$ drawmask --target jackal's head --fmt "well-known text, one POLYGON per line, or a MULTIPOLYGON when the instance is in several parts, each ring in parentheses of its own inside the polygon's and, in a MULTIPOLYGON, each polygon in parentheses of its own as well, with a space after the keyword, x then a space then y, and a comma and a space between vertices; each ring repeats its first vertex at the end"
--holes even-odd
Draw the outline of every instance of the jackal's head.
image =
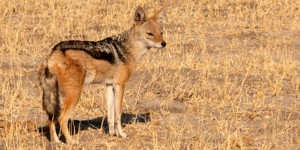
POLYGON ((149 50, 151 48, 163 48, 167 45, 163 38, 163 28, 162 24, 165 17, 165 7, 162 8, 153 15, 154 16, 148 17, 146 14, 143 8, 139 6, 136 10, 134 14, 134 38, 138 44, 141 49, 149 50))

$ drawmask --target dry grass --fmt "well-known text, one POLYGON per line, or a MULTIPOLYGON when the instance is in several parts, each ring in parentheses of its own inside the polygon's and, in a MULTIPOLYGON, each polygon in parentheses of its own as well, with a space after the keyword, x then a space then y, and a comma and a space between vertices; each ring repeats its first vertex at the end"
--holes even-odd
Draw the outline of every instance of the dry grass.
POLYGON ((64 0, 39 1, 31 0, 24 1, 10 0, 0 0, 0 76, 1 80, 0 107, 0 147, 7 149, 92 149, 109 148, 132 149, 283 149, 296 149, 300 147, 300 29, 300 2, 296 0, 285 1, 229 0, 208 1, 188 0, 178 0, 168 9, 167 14, 168 19, 165 23, 165 38, 168 44, 166 50, 152 50, 139 65, 132 77, 126 90, 124 110, 126 114, 124 118, 125 125, 124 130, 129 134, 129 138, 125 139, 110 136, 104 133, 106 128, 102 118, 106 115, 103 85, 91 85, 86 87, 80 101, 71 117, 76 130, 72 137, 79 141, 79 145, 72 145, 50 144, 46 122, 46 117, 41 107, 41 92, 38 86, 36 73, 40 65, 50 53, 50 49, 59 41, 72 39, 85 40, 98 40, 111 35, 119 33, 131 26, 132 22, 132 14, 137 5, 144 5, 149 13, 160 7, 163 2, 148 0, 112 0, 98 1, 90 0, 82 1, 64 0))

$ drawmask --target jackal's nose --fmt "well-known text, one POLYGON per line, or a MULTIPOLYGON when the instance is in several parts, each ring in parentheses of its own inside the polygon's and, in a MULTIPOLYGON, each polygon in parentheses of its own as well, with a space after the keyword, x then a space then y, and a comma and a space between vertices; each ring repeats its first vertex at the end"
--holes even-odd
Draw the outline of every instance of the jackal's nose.
POLYGON ((165 47, 166 46, 166 42, 164 41, 161 43, 162 47, 165 47))

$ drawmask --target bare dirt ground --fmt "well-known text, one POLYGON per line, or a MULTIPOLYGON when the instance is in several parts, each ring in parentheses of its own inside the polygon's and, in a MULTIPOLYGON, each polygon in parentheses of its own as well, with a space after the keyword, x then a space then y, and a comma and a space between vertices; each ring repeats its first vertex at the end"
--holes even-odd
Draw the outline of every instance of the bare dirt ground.
MULTIPOLYGON (((0 68, 1 87, 0 100, 0 149, 164 149, 300 149, 300 12, 300 2, 295 0, 287 1, 224 0, 214 1, 175 0, 167 10, 167 20, 164 24, 164 35, 168 47, 162 50, 151 50, 140 63, 130 80, 125 93, 122 122, 129 137, 125 139, 107 135, 108 128, 106 119, 105 94, 103 85, 86 85, 79 103, 72 114, 69 125, 73 137, 80 143, 76 145, 54 144, 49 141, 49 131, 46 121, 47 117, 41 106, 41 92, 37 78, 37 72, 41 63, 45 60, 54 45, 63 40, 99 40, 105 37, 119 33, 129 28, 133 21, 132 17, 136 6, 143 5, 150 14, 159 8, 165 2, 148 0, 144 1, 130 1, 114 0, 98 1, 88 0, 83 2, 67 0, 63 1, 36 1, 30 0, 23 2, 12 0, 1 0, 0 5, 0 68)), ((64 137, 60 136, 62 142, 64 137)))

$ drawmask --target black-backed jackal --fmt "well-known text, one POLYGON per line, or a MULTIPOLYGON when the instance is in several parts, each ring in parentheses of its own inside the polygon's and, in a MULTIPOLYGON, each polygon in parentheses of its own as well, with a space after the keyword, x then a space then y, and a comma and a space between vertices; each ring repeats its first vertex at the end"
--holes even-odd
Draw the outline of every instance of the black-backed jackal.
POLYGON ((67 143, 74 143, 68 130, 67 123, 71 112, 78 102, 84 85, 94 83, 102 83, 106 84, 107 96, 107 109, 109 129, 109 134, 126 137, 126 133, 123 132, 121 125, 122 102, 125 86, 133 70, 138 59, 151 48, 162 48, 166 46, 162 33, 162 22, 165 16, 164 7, 162 8, 151 17, 148 17, 142 7, 138 7, 134 14, 134 24, 130 29, 120 34, 98 41, 62 41, 53 48, 51 54, 41 68, 40 73, 40 85, 43 91, 43 96, 42 100, 43 108, 47 113, 49 117, 48 122, 52 142, 59 142, 55 127, 55 122, 58 121, 62 132, 66 139, 67 143))

